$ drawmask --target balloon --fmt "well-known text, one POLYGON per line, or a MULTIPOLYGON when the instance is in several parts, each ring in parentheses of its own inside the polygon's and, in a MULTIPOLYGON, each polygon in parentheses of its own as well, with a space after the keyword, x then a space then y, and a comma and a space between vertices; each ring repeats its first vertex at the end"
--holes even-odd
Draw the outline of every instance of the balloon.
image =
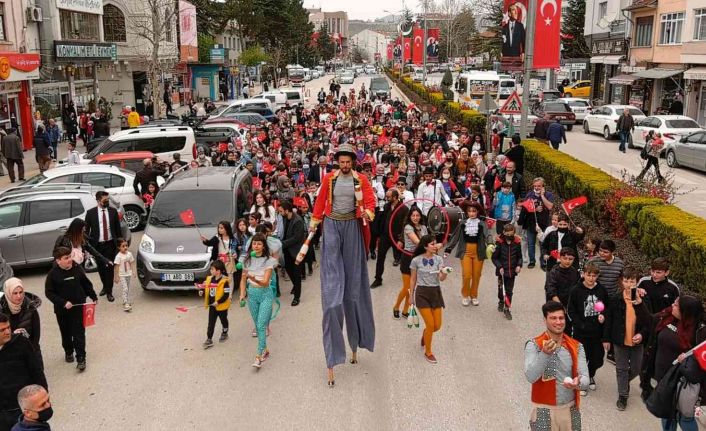
POLYGON ((250 256, 254 258, 254 257, 258 256, 257 255, 255 251, 251 251, 250 254, 250 256))
POLYGON ((605 304, 601 301, 597 301, 594 305, 594 311, 598 312, 599 313, 603 312, 605 308, 605 304))
POLYGON ((235 267, 237 271, 239 271, 243 269, 243 267, 242 263, 238 262, 235 267))

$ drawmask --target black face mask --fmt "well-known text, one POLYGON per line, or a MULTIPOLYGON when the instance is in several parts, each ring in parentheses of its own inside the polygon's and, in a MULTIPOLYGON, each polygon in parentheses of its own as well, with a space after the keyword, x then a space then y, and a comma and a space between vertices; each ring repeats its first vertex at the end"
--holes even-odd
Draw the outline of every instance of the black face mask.
POLYGON ((37 420, 40 422, 47 422, 52 418, 53 414, 53 410, 51 406, 43 410, 36 412, 38 416, 37 420))
POLYGON ((505 239, 508 241, 510 241, 514 240, 514 235, 505 235, 505 239))
POLYGON ((567 233, 569 229, 567 228, 557 228, 558 232, 563 233, 567 233))

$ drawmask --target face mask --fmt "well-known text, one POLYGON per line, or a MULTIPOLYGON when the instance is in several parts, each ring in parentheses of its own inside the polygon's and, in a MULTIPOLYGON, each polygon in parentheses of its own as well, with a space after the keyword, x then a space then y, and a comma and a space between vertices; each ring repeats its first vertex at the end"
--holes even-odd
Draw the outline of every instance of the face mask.
POLYGON ((566 233, 568 232, 568 228, 558 228, 558 232, 562 233, 566 233))
POLYGON ((108 208, 109 206, 109 201, 103 201, 105 202, 101 202, 101 206, 104 208, 108 208))
POLYGON ((505 239, 508 241, 510 241, 514 240, 514 235, 505 235, 505 239))
POLYGON ((442 174, 442 178, 445 179, 449 180, 448 179, 450 178, 450 174, 444 173, 446 174, 442 174))
POLYGON ((41 411, 36 412, 38 416, 37 420, 40 422, 47 422, 52 418, 53 414, 53 410, 51 406, 41 411))

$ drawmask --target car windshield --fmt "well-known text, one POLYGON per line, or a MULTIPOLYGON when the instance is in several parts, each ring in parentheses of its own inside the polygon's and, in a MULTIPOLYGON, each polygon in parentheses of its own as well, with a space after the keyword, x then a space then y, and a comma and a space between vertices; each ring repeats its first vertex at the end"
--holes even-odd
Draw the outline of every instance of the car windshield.
POLYGON ((108 138, 103 141, 96 146, 87 156, 89 159, 93 159, 98 155, 105 152, 105 148, 106 149, 111 146, 113 142, 112 142, 110 138, 108 138))
POLYGON ((676 129, 681 128, 701 128, 698 123, 691 119, 675 119, 671 120, 666 120, 666 125, 668 128, 672 128, 676 129))
POLYGON ((547 103, 544 107, 544 111, 547 112, 570 112, 570 108, 564 103, 547 103))
POLYGON ((229 105, 220 105, 222 106, 219 106, 213 111, 209 114, 215 116, 220 114, 224 111, 229 108, 229 105))
MULTIPOLYGON (((636 116, 644 116, 643 112, 636 108, 628 108, 628 111, 631 115, 636 116)), ((615 110, 617 115, 622 115, 624 111, 624 108, 616 108, 615 110)))
POLYGON ((34 176, 22 183, 22 185, 33 185, 38 184, 43 181, 47 179, 47 178, 44 174, 39 174, 34 176))
POLYGON ((588 106, 588 102, 587 101, 579 100, 576 100, 567 102, 571 107, 586 107, 588 106))
POLYGON ((196 223, 199 227, 210 226, 216 226, 219 221, 232 219, 232 204, 233 196, 231 190, 200 190, 189 193, 189 199, 184 199, 184 190, 174 191, 165 190, 159 193, 150 213, 148 224, 153 226, 170 227, 185 227, 179 214, 187 210, 192 210, 196 223))

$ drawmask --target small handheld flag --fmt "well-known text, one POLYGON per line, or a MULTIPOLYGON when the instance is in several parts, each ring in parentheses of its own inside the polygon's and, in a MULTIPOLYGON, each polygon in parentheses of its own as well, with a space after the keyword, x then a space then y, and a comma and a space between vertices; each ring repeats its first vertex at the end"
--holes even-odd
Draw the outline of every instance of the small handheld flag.
POLYGON ((579 196, 579 197, 566 201, 562 205, 562 209, 567 213, 565 214, 570 215, 573 210, 578 207, 587 203, 588 201, 587 196, 579 196))
POLYGON ((95 325, 95 317, 96 303, 87 303, 83 305, 83 324, 84 328, 90 327, 95 325))

